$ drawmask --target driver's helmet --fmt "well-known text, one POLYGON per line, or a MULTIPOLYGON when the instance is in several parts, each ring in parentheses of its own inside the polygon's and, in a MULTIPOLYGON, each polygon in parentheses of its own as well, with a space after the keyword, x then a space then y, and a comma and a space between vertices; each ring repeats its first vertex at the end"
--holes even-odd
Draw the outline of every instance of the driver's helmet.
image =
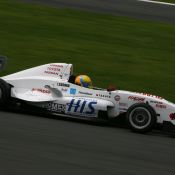
POLYGON ((92 87, 92 82, 90 78, 91 77, 89 77, 86 75, 81 75, 77 76, 75 80, 75 84, 83 87, 90 88, 92 87))

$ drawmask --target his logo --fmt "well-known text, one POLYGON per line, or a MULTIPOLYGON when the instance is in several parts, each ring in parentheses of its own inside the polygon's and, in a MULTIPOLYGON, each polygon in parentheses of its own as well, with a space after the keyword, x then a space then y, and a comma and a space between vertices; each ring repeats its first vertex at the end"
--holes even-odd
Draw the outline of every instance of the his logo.
POLYGON ((93 115, 95 113, 95 109, 94 106, 98 103, 94 101, 89 101, 91 102, 84 100, 80 100, 72 99, 70 103, 66 104, 68 105, 68 107, 67 111, 70 112, 76 113, 89 115, 93 115))

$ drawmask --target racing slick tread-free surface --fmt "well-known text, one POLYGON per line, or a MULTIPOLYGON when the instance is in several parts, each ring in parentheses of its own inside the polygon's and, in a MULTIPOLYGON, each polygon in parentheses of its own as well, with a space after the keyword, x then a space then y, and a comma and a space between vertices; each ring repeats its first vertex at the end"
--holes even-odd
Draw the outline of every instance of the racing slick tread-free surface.
POLYGON ((49 118, 14 113, 0 112, 0 174, 5 175, 70 175, 68 174, 77 175, 138 175, 143 174, 148 175, 174 175, 175 171, 174 167, 175 139, 163 134, 158 131, 154 131, 146 135, 133 133, 129 129, 85 123, 87 122, 81 122, 49 118))
POLYGON ((133 105, 128 109, 126 116, 127 123, 131 129, 132 130, 136 132, 145 133, 150 132, 154 127, 156 123, 156 113, 153 108, 149 105, 144 103, 137 103, 133 105), (131 114, 134 110, 137 110, 137 108, 142 108, 143 111, 144 109, 148 111, 150 114, 150 122, 148 126, 144 126, 146 127, 140 129, 133 126, 133 125, 130 121, 132 117, 131 114))

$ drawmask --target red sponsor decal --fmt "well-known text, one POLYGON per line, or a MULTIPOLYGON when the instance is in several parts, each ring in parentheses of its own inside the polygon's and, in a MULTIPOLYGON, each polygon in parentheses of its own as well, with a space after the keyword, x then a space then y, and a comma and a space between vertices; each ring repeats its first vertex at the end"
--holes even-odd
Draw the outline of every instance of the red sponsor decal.
POLYGON ((158 104, 156 104, 156 106, 157 108, 166 109, 166 105, 158 104))
POLYGON ((169 116, 171 120, 175 120, 175 113, 171 113, 169 116))
POLYGON ((52 65, 52 64, 48 67, 46 68, 48 69, 43 72, 46 74, 59 75, 61 70, 62 69, 58 67, 60 67, 60 65, 52 65))
POLYGON ((32 91, 35 92, 33 91, 38 92, 49 94, 52 93, 47 89, 35 88, 33 88, 32 91))
POLYGON ((48 66, 57 67, 63 68, 63 65, 51 64, 48 66))
POLYGON ((56 72, 48 71, 46 71, 43 73, 55 75, 60 75, 56 72))
POLYGON ((154 95, 147 93, 138 93, 149 97, 153 97, 159 99, 164 99, 162 97, 154 95))
POLYGON ((142 102, 146 99, 142 97, 130 96, 129 96, 128 99, 135 101, 136 101, 142 102))
POLYGON ((50 71, 54 71, 59 72, 61 70, 59 68, 55 67, 48 67, 46 68, 50 71))
POLYGON ((117 95, 114 97, 115 101, 118 101, 122 98, 118 95, 117 95))

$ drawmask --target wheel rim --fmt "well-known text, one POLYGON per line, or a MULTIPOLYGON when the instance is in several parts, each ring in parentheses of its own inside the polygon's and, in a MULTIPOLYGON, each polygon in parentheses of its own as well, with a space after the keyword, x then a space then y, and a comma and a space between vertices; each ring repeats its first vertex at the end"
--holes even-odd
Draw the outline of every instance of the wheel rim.
POLYGON ((137 129, 143 129, 147 127, 148 127, 151 122, 151 113, 146 108, 142 107, 139 107, 135 108, 130 112, 129 117, 129 121, 132 126, 137 129))

